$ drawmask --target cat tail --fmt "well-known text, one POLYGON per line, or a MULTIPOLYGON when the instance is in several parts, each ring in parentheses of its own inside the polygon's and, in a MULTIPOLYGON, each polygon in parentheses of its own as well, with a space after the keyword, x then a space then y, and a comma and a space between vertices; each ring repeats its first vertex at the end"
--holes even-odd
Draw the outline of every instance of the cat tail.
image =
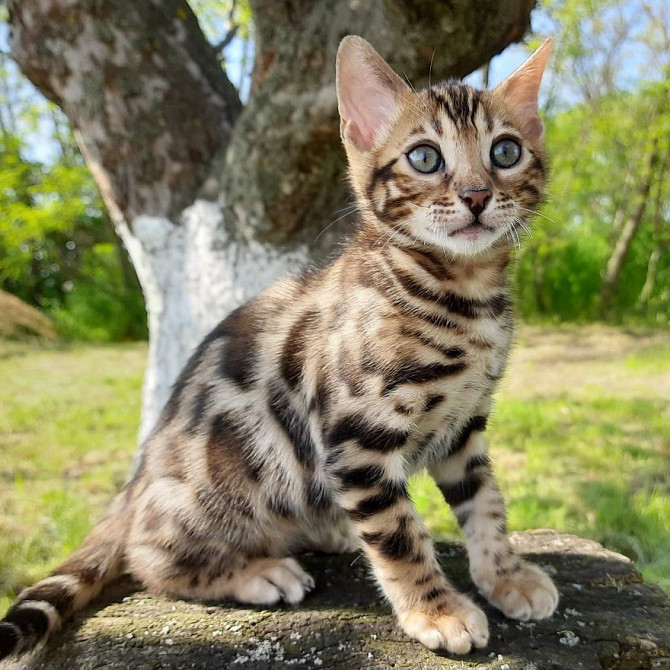
POLYGON ((106 515, 90 532, 79 549, 67 560, 53 571, 50 576, 23 590, 0 623, 0 660, 12 654, 28 653, 60 627, 61 623, 92 600, 108 582, 121 575, 125 570, 125 540, 132 518, 128 503, 130 496, 127 487, 113 501, 106 515))

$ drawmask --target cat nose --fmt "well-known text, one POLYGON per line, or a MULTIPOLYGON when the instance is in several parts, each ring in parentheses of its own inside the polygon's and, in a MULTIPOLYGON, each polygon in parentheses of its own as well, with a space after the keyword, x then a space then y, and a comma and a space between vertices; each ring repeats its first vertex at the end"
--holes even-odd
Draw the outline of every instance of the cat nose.
POLYGON ((491 198, 492 194, 491 189, 487 188, 482 188, 480 189, 464 189, 459 192, 459 196, 464 203, 465 203, 473 214, 477 216, 484 210, 491 198))

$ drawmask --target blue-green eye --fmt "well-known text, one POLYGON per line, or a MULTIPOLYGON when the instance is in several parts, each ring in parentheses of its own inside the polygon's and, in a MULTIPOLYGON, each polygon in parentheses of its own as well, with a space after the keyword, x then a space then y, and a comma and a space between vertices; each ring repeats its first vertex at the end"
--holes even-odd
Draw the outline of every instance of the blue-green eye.
POLYGON ((410 164, 414 169, 421 173, 427 174, 436 172, 442 166, 443 160, 439 151, 430 145, 421 145, 416 147, 406 154, 410 164))
POLYGON ((501 139, 492 146, 490 154, 491 161, 496 167, 503 168, 509 168, 513 166, 520 160, 521 154, 521 147, 516 141, 509 139, 501 139))

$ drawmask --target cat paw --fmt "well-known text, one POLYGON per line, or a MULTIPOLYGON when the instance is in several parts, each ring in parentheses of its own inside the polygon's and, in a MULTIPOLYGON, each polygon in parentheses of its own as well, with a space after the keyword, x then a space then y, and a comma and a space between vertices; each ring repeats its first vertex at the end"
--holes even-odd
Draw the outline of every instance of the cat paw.
POLYGON ((291 604, 298 604, 309 591, 313 589, 315 584, 314 579, 304 571, 298 562, 292 558, 276 559, 267 558, 254 561, 250 564, 236 576, 233 596, 240 602, 259 605, 272 605, 282 601, 291 604))
POLYGON ((415 639, 431 650, 444 649, 453 654, 466 654, 474 647, 480 648, 486 646, 489 637, 488 624, 485 614, 465 597, 460 597, 449 610, 440 611, 433 613, 418 611, 410 611, 400 615, 399 619, 401 626, 406 634, 415 639))
POLYGON ((540 568, 528 563, 521 563, 520 567, 513 572, 498 577, 492 589, 482 590, 483 594, 491 604, 500 610, 509 618, 525 621, 532 619, 544 619, 550 617, 556 609, 559 598, 557 590, 552 581, 540 568))

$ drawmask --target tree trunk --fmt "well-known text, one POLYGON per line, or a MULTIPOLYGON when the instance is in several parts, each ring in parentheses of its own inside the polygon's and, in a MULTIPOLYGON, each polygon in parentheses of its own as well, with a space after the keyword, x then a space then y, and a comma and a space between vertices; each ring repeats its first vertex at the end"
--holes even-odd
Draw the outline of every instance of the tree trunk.
POLYGON ((334 84, 334 57, 341 37, 352 32, 368 38, 391 64, 417 84, 426 83, 431 61, 434 77, 464 76, 525 34, 534 0, 478 0, 462 0, 444 4, 438 0, 375 0, 353 3, 348 0, 251 0, 257 39, 251 96, 245 110, 185 0, 152 0, 130 3, 120 0, 9 0, 12 53, 23 71, 44 94, 61 106, 72 122, 78 142, 100 188, 118 232, 129 252, 146 296, 150 335, 150 349, 143 401, 142 436, 150 429, 181 366, 201 336, 229 311, 279 275, 326 255, 353 220, 347 216, 328 228, 347 199, 334 84))
POLYGON ((657 189, 654 204, 653 222, 654 230, 654 240, 655 246, 650 255, 644 284, 638 297, 636 307, 637 311, 643 311, 648 305, 655 288, 659 262, 663 255, 667 253, 669 245, 663 230, 663 225, 665 204, 664 200, 665 192, 665 176, 670 163, 670 144, 656 174, 657 189))
POLYGON ((620 275, 635 235, 641 223, 647 207, 651 187, 655 177, 654 173, 658 162, 658 141, 654 140, 647 157, 647 164, 638 186, 632 212, 623 225, 620 233, 606 266, 601 286, 600 299, 600 312, 601 318, 606 318, 610 312, 611 306, 618 289, 620 275))

